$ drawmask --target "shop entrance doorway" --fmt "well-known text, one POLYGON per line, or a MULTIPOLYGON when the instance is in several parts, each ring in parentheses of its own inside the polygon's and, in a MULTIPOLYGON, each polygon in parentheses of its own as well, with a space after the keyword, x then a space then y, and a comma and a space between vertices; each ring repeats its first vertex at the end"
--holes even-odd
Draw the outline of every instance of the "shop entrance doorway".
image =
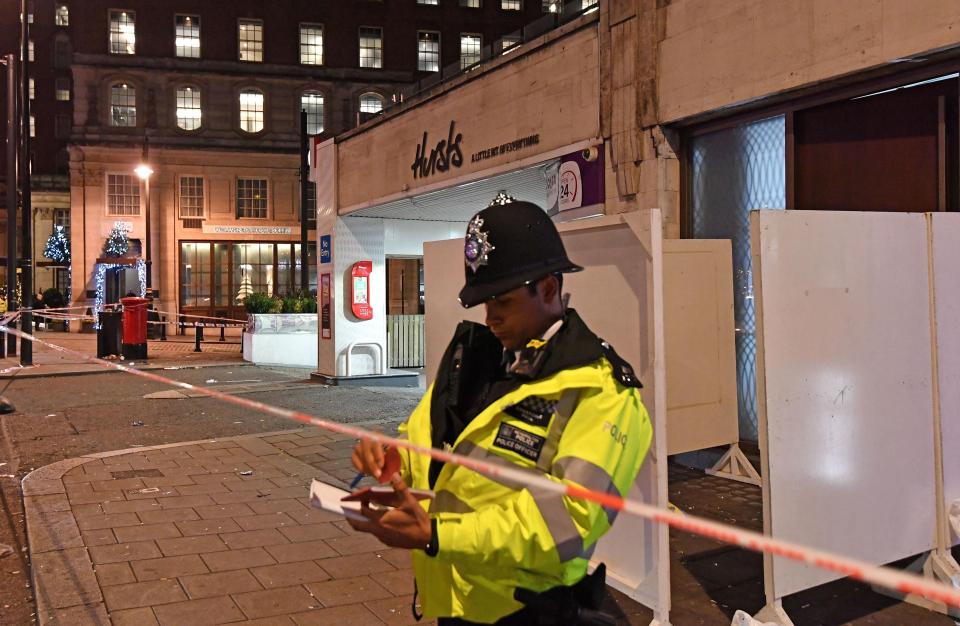
POLYGON ((387 281, 386 287, 387 303, 387 352, 388 366, 394 368, 423 367, 425 363, 424 316, 424 295, 423 262, 422 257, 404 258, 395 258, 387 257, 386 261, 387 281))

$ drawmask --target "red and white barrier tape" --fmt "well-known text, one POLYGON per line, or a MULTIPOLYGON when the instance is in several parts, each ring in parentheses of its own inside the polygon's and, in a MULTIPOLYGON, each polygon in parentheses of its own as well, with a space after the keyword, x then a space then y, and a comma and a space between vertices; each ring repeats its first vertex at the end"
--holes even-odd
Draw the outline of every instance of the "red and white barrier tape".
POLYGON ((179 313, 172 313, 158 309, 154 310, 163 316, 172 317, 198 319, 231 322, 239 324, 246 324, 245 320, 234 318, 229 318, 213 316, 194 315, 179 313))
POLYGON ((905 594, 914 594, 960 609, 960 590, 914 574, 876 565, 720 523, 609 494, 555 481, 526 470, 493 464, 437 449, 418 446, 405 440, 315 417, 305 413, 277 407, 253 400, 230 395, 210 388, 196 386, 94 357, 53 344, 16 329, 0 326, 0 332, 13 334, 104 367, 118 370, 160 383, 188 390, 235 405, 384 445, 392 445, 448 463, 453 463, 493 477, 501 477, 570 497, 595 502, 604 507, 635 515, 682 530, 755 551, 768 553, 838 573, 860 581, 881 586, 905 594))

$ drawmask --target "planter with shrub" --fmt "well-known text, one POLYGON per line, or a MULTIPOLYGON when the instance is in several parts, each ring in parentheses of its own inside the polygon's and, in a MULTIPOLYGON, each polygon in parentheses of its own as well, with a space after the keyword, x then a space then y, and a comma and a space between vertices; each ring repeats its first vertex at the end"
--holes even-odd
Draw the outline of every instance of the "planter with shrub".
POLYGON ((243 350, 244 360, 259 364, 280 365, 296 367, 317 367, 317 330, 316 297, 309 294, 298 294, 282 298, 258 292, 245 296, 244 305, 248 313, 247 326, 243 334, 243 350))

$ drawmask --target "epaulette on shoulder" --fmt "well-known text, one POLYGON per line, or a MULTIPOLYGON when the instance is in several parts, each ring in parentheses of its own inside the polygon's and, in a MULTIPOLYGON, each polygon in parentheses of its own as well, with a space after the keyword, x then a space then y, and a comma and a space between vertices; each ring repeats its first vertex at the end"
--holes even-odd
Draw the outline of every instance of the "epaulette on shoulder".
POLYGON ((631 387, 639 389, 643 388, 642 383, 636 375, 633 368, 628 362, 618 355, 614 349, 608 342, 601 340, 601 345, 604 356, 612 366, 614 375, 620 384, 627 387, 631 387))

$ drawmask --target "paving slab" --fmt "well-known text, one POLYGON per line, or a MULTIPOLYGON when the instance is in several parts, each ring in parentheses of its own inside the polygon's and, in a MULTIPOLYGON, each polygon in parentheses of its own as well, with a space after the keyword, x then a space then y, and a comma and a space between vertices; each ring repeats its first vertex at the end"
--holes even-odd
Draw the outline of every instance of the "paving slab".
POLYGON ((298 459, 273 444, 288 443, 299 449, 316 449, 320 441, 346 448, 350 442, 309 428, 290 431, 92 454, 38 469, 24 479, 27 531, 34 559, 33 573, 40 625, 64 623, 65 616, 78 623, 121 624, 207 624, 224 623, 281 624, 336 623, 367 624, 404 623, 397 606, 408 617, 412 580, 408 561, 371 537, 354 533, 339 517, 311 508, 307 498, 310 479, 325 472, 298 459), (254 475, 239 474, 250 467, 254 475))

